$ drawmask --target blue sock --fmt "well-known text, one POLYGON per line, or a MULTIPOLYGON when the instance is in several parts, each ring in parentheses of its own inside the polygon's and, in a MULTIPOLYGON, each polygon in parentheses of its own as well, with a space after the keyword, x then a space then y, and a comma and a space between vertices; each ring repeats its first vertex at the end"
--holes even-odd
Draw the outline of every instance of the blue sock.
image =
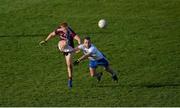
POLYGON ((72 88, 72 79, 69 79, 68 82, 68 87, 71 88, 72 88))

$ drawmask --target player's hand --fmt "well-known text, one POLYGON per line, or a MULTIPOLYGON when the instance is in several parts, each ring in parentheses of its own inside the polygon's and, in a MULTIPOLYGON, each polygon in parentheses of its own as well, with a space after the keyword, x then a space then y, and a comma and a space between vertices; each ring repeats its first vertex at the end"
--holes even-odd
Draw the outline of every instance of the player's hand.
POLYGON ((73 65, 76 66, 79 64, 79 60, 77 60, 73 62, 73 65))
POLYGON ((48 42, 44 40, 40 42, 39 45, 41 46, 46 44, 48 42))
POLYGON ((75 51, 75 53, 79 53, 81 51, 79 50, 77 51, 75 51))

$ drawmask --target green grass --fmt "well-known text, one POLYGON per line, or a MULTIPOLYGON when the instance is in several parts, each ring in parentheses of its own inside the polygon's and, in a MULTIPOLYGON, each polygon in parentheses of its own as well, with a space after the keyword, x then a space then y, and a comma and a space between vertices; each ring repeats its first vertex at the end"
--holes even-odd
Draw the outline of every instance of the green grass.
MULTIPOLYGON (((17 0, 13 1, 9 0, 1 0, 0 3, 0 75, 0 106, 110 106, 165 106, 180 106, 180 28, 180 0, 91 0, 87 1, 81 0, 76 1, 72 0, 17 0), (73 86, 72 90, 68 90, 67 85, 67 75, 65 62, 63 56, 58 52, 57 47, 58 38, 49 41, 47 46, 41 47, 37 44, 44 38, 62 21, 67 21, 78 34, 82 37, 89 35, 96 46, 105 53, 110 62, 111 66, 118 71, 119 83, 114 83, 109 76, 101 67, 97 69, 104 72, 102 82, 97 83, 95 79, 91 78, 88 71, 88 60, 77 67, 74 67, 74 73, 73 86), (108 29, 99 29, 96 24, 100 18, 105 18, 108 22, 108 29)), ((74 60, 82 55, 76 54, 74 60)))

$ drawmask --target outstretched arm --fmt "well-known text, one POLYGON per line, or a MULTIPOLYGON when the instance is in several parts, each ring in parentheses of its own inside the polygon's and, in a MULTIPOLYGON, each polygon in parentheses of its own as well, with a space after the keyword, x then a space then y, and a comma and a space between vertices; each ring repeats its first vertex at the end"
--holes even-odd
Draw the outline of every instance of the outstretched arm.
POLYGON ((40 45, 43 44, 47 43, 47 41, 54 37, 55 37, 56 33, 55 35, 55 32, 51 32, 46 38, 46 39, 40 42, 40 45))
POLYGON ((80 57, 77 61, 79 62, 83 60, 88 58, 89 57, 91 53, 88 53, 80 57))
POLYGON ((82 56, 72 64, 77 65, 81 62, 79 61, 81 61, 89 57, 91 53, 87 53, 89 54, 86 54, 82 56))
POLYGON ((52 38, 55 37, 56 33, 55 35, 55 32, 51 32, 47 37, 45 40, 46 41, 47 41, 52 38))

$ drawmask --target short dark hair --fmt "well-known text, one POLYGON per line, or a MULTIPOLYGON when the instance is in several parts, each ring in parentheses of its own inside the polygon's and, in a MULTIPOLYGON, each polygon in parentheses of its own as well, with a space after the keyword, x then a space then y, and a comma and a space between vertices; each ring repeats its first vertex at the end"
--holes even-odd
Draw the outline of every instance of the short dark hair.
POLYGON ((91 40, 89 36, 85 36, 87 37, 84 37, 84 41, 85 39, 90 41, 91 40))

